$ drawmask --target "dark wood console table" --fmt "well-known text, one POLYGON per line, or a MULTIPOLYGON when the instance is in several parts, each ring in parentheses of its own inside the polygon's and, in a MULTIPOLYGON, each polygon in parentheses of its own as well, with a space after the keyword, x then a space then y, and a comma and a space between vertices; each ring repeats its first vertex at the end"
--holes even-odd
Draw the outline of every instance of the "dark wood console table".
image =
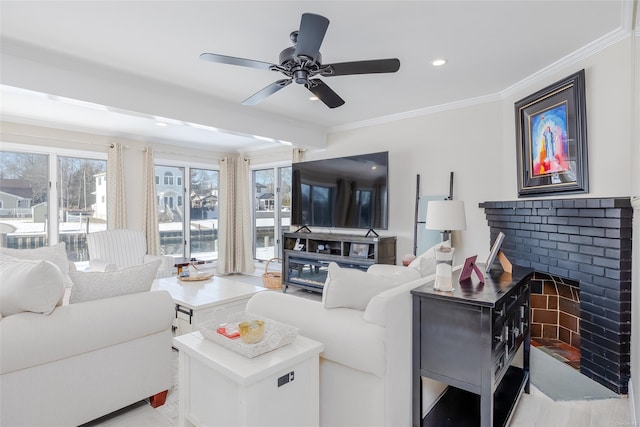
POLYGON ((484 427, 503 426, 508 423, 522 391, 529 393, 530 311, 530 293, 529 280, 534 270, 513 265, 513 273, 506 273, 495 269, 486 274, 484 284, 458 284, 459 270, 454 273, 454 292, 434 291, 432 282, 413 290, 413 411, 412 416, 413 426, 480 426, 484 427), (422 396, 421 375, 448 384, 447 390, 430 412, 422 419, 422 396), (511 366, 516 352, 523 345, 523 368, 511 366))

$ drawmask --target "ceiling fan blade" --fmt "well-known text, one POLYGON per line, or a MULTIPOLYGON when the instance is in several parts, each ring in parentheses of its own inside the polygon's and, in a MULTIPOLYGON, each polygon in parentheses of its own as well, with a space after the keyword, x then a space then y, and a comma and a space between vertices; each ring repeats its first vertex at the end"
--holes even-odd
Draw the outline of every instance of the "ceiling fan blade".
POLYGON ((295 56, 304 56, 311 59, 315 62, 319 55, 319 50, 328 27, 329 21, 327 18, 320 15, 308 13, 304 13, 302 16, 300 26, 298 33, 295 51, 295 56))
POLYGON ((275 93, 285 87, 292 83, 292 79, 283 79, 272 83, 259 91, 242 102, 243 105, 255 105, 259 103, 265 99, 269 96, 275 93))
POLYGON ((321 80, 317 79, 311 79, 306 86, 308 90, 309 90, 322 101, 330 108, 335 108, 342 105, 346 102, 338 95, 327 85, 321 80))
POLYGON ((235 57, 228 56, 209 53, 202 53, 199 58, 206 61, 242 66, 260 69, 270 70, 276 65, 265 62, 235 57))
POLYGON ((334 76, 377 73, 392 73, 398 71, 400 67, 400 61, 395 58, 390 59, 370 60, 349 62, 330 64, 325 64, 325 67, 329 67, 327 71, 324 71, 319 74, 327 77, 334 76))

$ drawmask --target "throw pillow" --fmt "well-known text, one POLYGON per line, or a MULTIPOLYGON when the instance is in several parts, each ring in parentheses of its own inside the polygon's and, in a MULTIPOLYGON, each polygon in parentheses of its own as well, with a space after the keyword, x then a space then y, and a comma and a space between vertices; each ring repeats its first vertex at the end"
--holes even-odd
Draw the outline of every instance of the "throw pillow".
POLYGON ((372 297, 394 286, 396 284, 387 277, 371 274, 352 268, 340 268, 338 264, 331 262, 328 267, 328 275, 323 290, 323 299, 324 307, 328 309, 333 308, 349 308, 357 310, 364 310, 372 297))
POLYGON ((162 261, 158 260, 153 262, 110 272, 82 272, 74 271, 69 273, 74 284, 71 290, 69 302, 70 304, 136 293, 149 291, 161 262, 162 261))
POLYGON ((69 275, 69 262, 67 257, 65 241, 58 244, 31 249, 22 249, 0 248, 0 253, 16 258, 26 260, 46 260, 51 262, 59 268, 62 274, 64 285, 67 287, 74 285, 69 275))
POLYGON ((400 284, 412 281, 422 277, 417 269, 404 267, 395 265, 379 264, 373 264, 367 269, 367 273, 385 277, 391 280, 393 283, 400 284))
POLYGON ((421 277, 425 277, 429 275, 434 274, 436 269, 435 254, 436 248, 437 248, 443 245, 449 247, 451 246, 451 241, 447 239, 447 241, 439 243, 430 248, 411 262, 408 267, 411 268, 417 269, 421 276, 421 277))
POLYGON ((4 317, 23 312, 32 312, 48 315, 61 303, 64 295, 64 287, 62 274, 57 266, 51 262, 43 260, 29 260, 14 258, 0 253, 0 313, 4 317))

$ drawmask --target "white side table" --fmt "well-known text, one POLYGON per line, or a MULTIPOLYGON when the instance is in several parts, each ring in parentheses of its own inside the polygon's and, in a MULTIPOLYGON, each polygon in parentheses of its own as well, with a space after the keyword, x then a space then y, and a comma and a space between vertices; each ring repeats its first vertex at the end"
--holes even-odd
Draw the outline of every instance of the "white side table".
POLYGON ((198 331, 174 338, 174 345, 179 351, 179 414, 178 423, 180 427, 197 425, 218 426, 288 426, 295 427, 319 425, 319 354, 324 348, 323 344, 299 335, 291 344, 250 359, 204 338, 198 331))
POLYGON ((165 290, 169 292, 176 305, 176 317, 174 324, 177 336, 195 331, 194 325, 214 319, 218 310, 224 309, 227 314, 237 312, 244 311, 247 303, 254 294, 268 290, 264 288, 217 276, 205 281, 189 282, 182 282, 176 276, 154 280, 151 290, 165 290))

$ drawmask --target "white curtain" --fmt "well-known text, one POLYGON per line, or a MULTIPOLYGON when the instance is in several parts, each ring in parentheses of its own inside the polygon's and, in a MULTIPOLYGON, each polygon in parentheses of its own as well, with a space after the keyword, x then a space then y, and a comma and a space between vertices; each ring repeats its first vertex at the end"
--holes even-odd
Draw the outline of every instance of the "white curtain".
POLYGON ((107 181, 107 221, 108 229, 126 229, 126 192, 123 159, 122 144, 116 143, 109 146, 108 152, 106 177, 107 181))
POLYGON ((147 146, 144 151, 143 168, 143 192, 144 196, 143 229, 146 237, 147 249, 147 254, 156 255, 160 254, 160 239, 158 225, 158 219, 156 199, 155 170, 153 150, 147 146))
POLYGON ((250 211, 249 170, 249 159, 227 157, 220 160, 219 210, 219 249, 217 267, 217 274, 248 273, 255 271, 252 250, 252 228, 250 211))

